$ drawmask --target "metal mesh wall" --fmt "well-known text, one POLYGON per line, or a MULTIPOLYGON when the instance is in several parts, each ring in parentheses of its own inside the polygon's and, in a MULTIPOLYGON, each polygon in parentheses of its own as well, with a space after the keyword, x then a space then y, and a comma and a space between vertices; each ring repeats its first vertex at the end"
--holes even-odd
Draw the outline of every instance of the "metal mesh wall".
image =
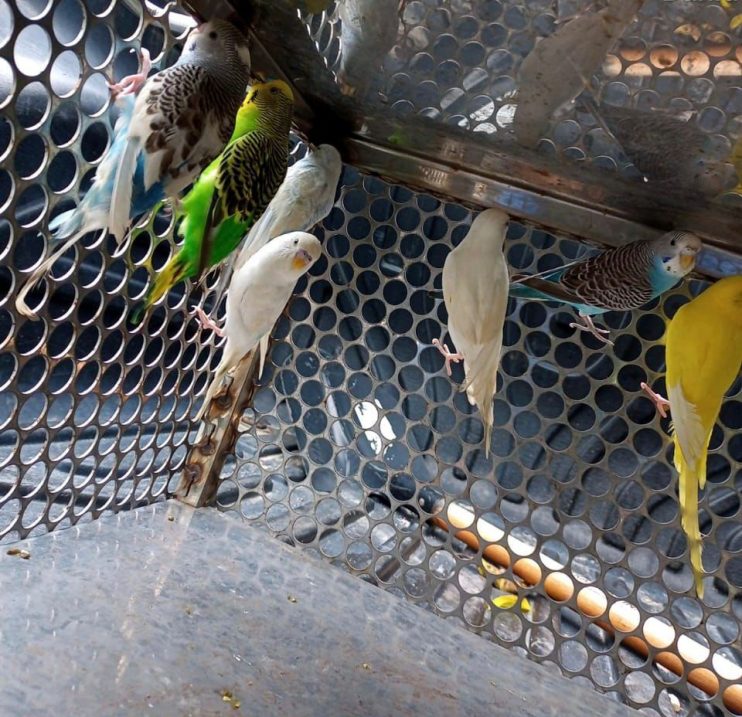
MULTIPOLYGON (((635 111, 619 140, 633 149, 631 158, 641 157, 643 171, 651 172, 656 179, 711 196, 738 183, 729 155, 740 134, 739 114, 742 110, 742 52, 737 31, 730 30, 730 17, 738 10, 733 2, 728 13, 716 2, 647 0, 591 81, 595 98, 612 106, 635 111), (651 123, 659 117, 677 119, 681 123, 663 127, 651 123), (682 149, 677 139, 683 135, 682 149)), ((416 114, 473 131, 510 137, 517 94, 519 66, 538 41, 580 13, 593 12, 609 3, 600 0, 529 0, 520 3, 506 0, 407 0, 400 14, 400 31, 396 45, 383 60, 383 67, 375 77, 373 90, 381 93, 391 110, 402 115, 416 114)), ((639 179, 639 170, 587 109, 578 104, 562 109, 538 148, 547 155, 581 162, 639 179)), ((307 17, 308 29, 330 68, 337 70, 341 51, 339 17, 334 4, 324 14, 307 17)), ((740 196, 729 193, 723 200, 738 205, 740 196)))
POLYGON ((213 349, 199 345, 196 324, 186 314, 182 286, 139 327, 127 326, 127 315, 146 290, 149 263, 161 268, 170 253, 169 221, 160 216, 137 234, 130 256, 113 256, 114 244, 91 237, 58 261, 50 279, 29 297, 39 315, 30 321, 15 312, 15 295, 44 256, 47 221, 59 209, 69 209, 92 180, 95 166, 107 148, 112 127, 107 77, 116 80, 137 70, 139 44, 149 49, 156 66, 171 64, 177 56, 179 42, 193 21, 184 13, 163 3, 124 0, 14 0, 0 0, 0 210, 0 425, 0 538, 17 539, 95 516, 103 510, 130 507, 158 499, 186 459, 190 407, 213 349))
MULTIPOLYGON (((573 315, 542 304, 509 302, 492 455, 484 455, 482 422, 457 388, 463 376, 460 365, 449 380, 432 339, 447 338, 445 306, 436 296, 446 255, 466 234, 472 217, 468 211, 346 169, 337 205, 320 230, 326 255, 310 272, 276 328, 270 363, 242 420, 240 435, 224 466, 217 502, 294 544, 315 550, 332 562, 486 636, 588 681, 652 715, 723 714, 721 693, 742 678, 739 626, 742 615, 742 529, 739 522, 742 409, 739 380, 726 402, 711 443, 708 486, 700 505, 707 577, 704 601, 694 599, 665 424, 661 425, 639 384, 664 371, 663 324, 701 283, 687 285, 641 311, 604 317, 616 343, 614 351, 567 327, 573 315), (712 702, 691 684, 702 674, 693 670, 712 672, 722 678, 712 702), (663 665, 662 651, 690 657, 681 678, 663 665), (491 599, 517 591, 518 604, 500 610, 491 599), (650 653, 643 656, 629 649, 625 636, 639 638, 650 653), (562 603, 545 597, 556 583, 564 587, 562 603), (481 560, 484 549, 500 545, 492 560, 481 560)), ((538 272, 584 254, 585 245, 513 222, 505 249, 512 268, 538 272)))

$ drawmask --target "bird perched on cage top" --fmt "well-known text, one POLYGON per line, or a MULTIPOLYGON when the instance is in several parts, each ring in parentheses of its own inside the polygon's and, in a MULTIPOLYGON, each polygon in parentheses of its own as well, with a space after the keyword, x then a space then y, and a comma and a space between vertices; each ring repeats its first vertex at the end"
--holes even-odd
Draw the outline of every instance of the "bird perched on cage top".
POLYGON ((611 343, 604 335, 609 332, 595 327, 591 317, 610 311, 624 311, 639 308, 674 286, 694 268, 697 256, 702 247, 701 240, 693 233, 682 231, 673 231, 651 240, 642 240, 608 250, 598 255, 537 275, 517 275, 512 278, 509 294, 516 298, 545 301, 555 301, 570 305, 578 310, 582 323, 569 325, 590 333, 605 343, 611 343))
POLYGON ((343 94, 352 95, 363 92, 374 75, 374 70, 395 44, 399 29, 399 10, 403 3, 399 0, 341 0, 338 7, 338 15, 341 21, 341 52, 338 79, 343 94))
POLYGON ((469 402, 479 408, 485 428, 485 449, 489 452, 493 419, 493 398, 497 385, 497 373, 500 362, 503 328, 508 298, 508 272, 503 247, 509 216, 498 209, 488 209, 477 216, 464 240, 449 254, 443 268, 442 281, 443 295, 448 314, 448 331, 459 353, 451 354, 447 347, 435 342, 445 357, 447 371, 451 361, 463 360, 466 379, 464 384, 469 402))
POLYGON ((148 78, 141 74, 131 78, 134 91, 139 90, 118 160, 114 179, 109 217, 109 229, 119 242, 126 235, 132 215, 137 213, 136 203, 139 195, 159 194, 151 204, 165 198, 174 200, 221 151, 229 140, 234 127, 235 116, 244 96, 249 79, 250 57, 246 38, 231 24, 223 20, 213 20, 195 28, 188 36, 184 50, 176 64, 148 78))
POLYGON ((578 16, 561 26, 551 35, 539 41, 522 63, 518 75, 518 98, 513 120, 513 128, 520 144, 529 147, 535 147, 546 132, 553 113, 562 105, 574 99, 583 89, 592 76, 600 67, 608 51, 631 21, 644 0, 611 0, 609 5, 597 12, 586 13, 578 16))
POLYGON ((259 250, 233 274, 227 299, 227 308, 225 329, 226 341, 221 360, 205 396, 196 420, 202 417, 226 374, 233 369, 268 335, 287 303, 298 280, 321 255, 321 245, 317 238, 305 232, 292 232, 274 239, 259 250))
POLYGON ((200 176, 182 202, 176 216, 183 218, 177 233, 184 238, 182 247, 158 274, 144 302, 144 312, 180 280, 201 276, 204 270, 221 262, 229 256, 264 210, 285 178, 288 162, 289 135, 293 110, 293 93, 285 82, 279 80, 253 86, 239 110, 233 135, 226 149, 200 176))
POLYGON ((339 152, 329 144, 310 149, 309 153, 290 167, 283 182, 261 217, 251 228, 232 264, 227 263, 222 271, 216 291, 215 306, 218 306, 223 291, 229 283, 233 269, 237 270, 257 251, 269 241, 290 231, 308 231, 328 215, 334 205, 336 191, 342 168, 342 162, 339 152))
POLYGON ((141 72, 110 86, 120 113, 115 126, 111 144, 97 169, 93 184, 77 208, 61 214, 49 223, 52 252, 33 273, 17 296, 16 306, 21 315, 34 316, 26 301, 26 296, 36 283, 71 246, 87 233, 110 229, 118 241, 122 240, 130 221, 158 205, 166 198, 175 197, 224 146, 232 130, 234 118, 247 85, 249 69, 249 54, 245 38, 230 24, 220 20, 213 20, 192 31, 176 64, 146 80, 151 65, 148 52, 143 47, 141 72), (139 97, 134 95, 145 84, 139 97))
POLYGON ((645 383, 641 386, 648 392, 664 417, 667 404, 671 408, 673 421, 674 462, 679 475, 679 495, 682 525, 688 539, 690 558, 694 573, 697 595, 703 596, 703 573, 701 537, 698 514, 698 490, 705 488, 707 449, 724 396, 742 369, 742 275, 719 280, 689 303, 681 307, 670 322, 666 336, 666 380, 669 402, 651 390, 645 383))

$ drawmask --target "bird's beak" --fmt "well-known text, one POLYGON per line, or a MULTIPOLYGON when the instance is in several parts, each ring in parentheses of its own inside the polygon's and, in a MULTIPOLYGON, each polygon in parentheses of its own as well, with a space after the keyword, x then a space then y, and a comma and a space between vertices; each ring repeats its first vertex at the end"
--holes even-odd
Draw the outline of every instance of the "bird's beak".
POLYGON ((695 266, 696 260, 696 253, 695 251, 692 253, 682 253, 680 257, 680 262, 681 268, 685 271, 689 271, 695 266))
POLYGON ((297 270, 302 270, 313 262, 313 258, 309 252, 303 249, 299 249, 295 254, 292 264, 293 268, 297 270))

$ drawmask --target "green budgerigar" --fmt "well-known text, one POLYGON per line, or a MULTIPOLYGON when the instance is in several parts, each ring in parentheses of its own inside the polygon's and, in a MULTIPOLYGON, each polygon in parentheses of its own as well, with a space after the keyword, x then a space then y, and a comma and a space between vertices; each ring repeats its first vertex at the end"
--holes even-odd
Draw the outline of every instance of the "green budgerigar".
POLYGON ((200 277, 203 271, 220 263, 230 255, 263 212, 284 180, 288 168, 289 135, 293 111, 293 93, 285 82, 278 80, 255 85, 251 88, 237 114, 233 135, 224 152, 204 170, 177 210, 178 218, 182 217, 177 233, 183 238, 182 246, 157 275, 141 309, 134 318, 135 321, 181 280, 200 277))

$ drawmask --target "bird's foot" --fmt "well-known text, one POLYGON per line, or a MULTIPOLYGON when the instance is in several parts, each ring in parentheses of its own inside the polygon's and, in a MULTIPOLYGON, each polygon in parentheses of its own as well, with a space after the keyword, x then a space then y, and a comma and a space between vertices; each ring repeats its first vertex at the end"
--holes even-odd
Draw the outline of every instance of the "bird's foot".
POLYGON ((642 382, 640 385, 642 389, 649 397, 655 405, 658 412, 662 418, 667 418, 667 411, 670 407, 670 402, 662 396, 657 393, 646 383, 642 382))
POLYGON ((444 357, 446 371, 448 376, 452 375, 451 363, 458 363, 464 358, 462 354, 458 353, 452 353, 449 349, 447 345, 441 343, 438 339, 434 339, 432 343, 444 357))
POLYGON ((578 314, 582 322, 573 322, 569 324, 569 327, 590 333, 601 342, 613 346, 615 343, 606 337, 610 333, 608 330, 599 328, 595 326, 591 317, 583 314, 578 314))
POLYGON ((150 52, 142 46, 141 51, 141 68, 140 72, 125 77, 117 83, 108 85, 112 95, 115 98, 121 95, 137 94, 146 81, 152 66, 150 52))
POLYGON ((224 336, 224 332, 215 321, 208 317, 201 307, 196 307, 194 313, 200 325, 203 330, 212 330, 217 336, 222 337, 224 336))

